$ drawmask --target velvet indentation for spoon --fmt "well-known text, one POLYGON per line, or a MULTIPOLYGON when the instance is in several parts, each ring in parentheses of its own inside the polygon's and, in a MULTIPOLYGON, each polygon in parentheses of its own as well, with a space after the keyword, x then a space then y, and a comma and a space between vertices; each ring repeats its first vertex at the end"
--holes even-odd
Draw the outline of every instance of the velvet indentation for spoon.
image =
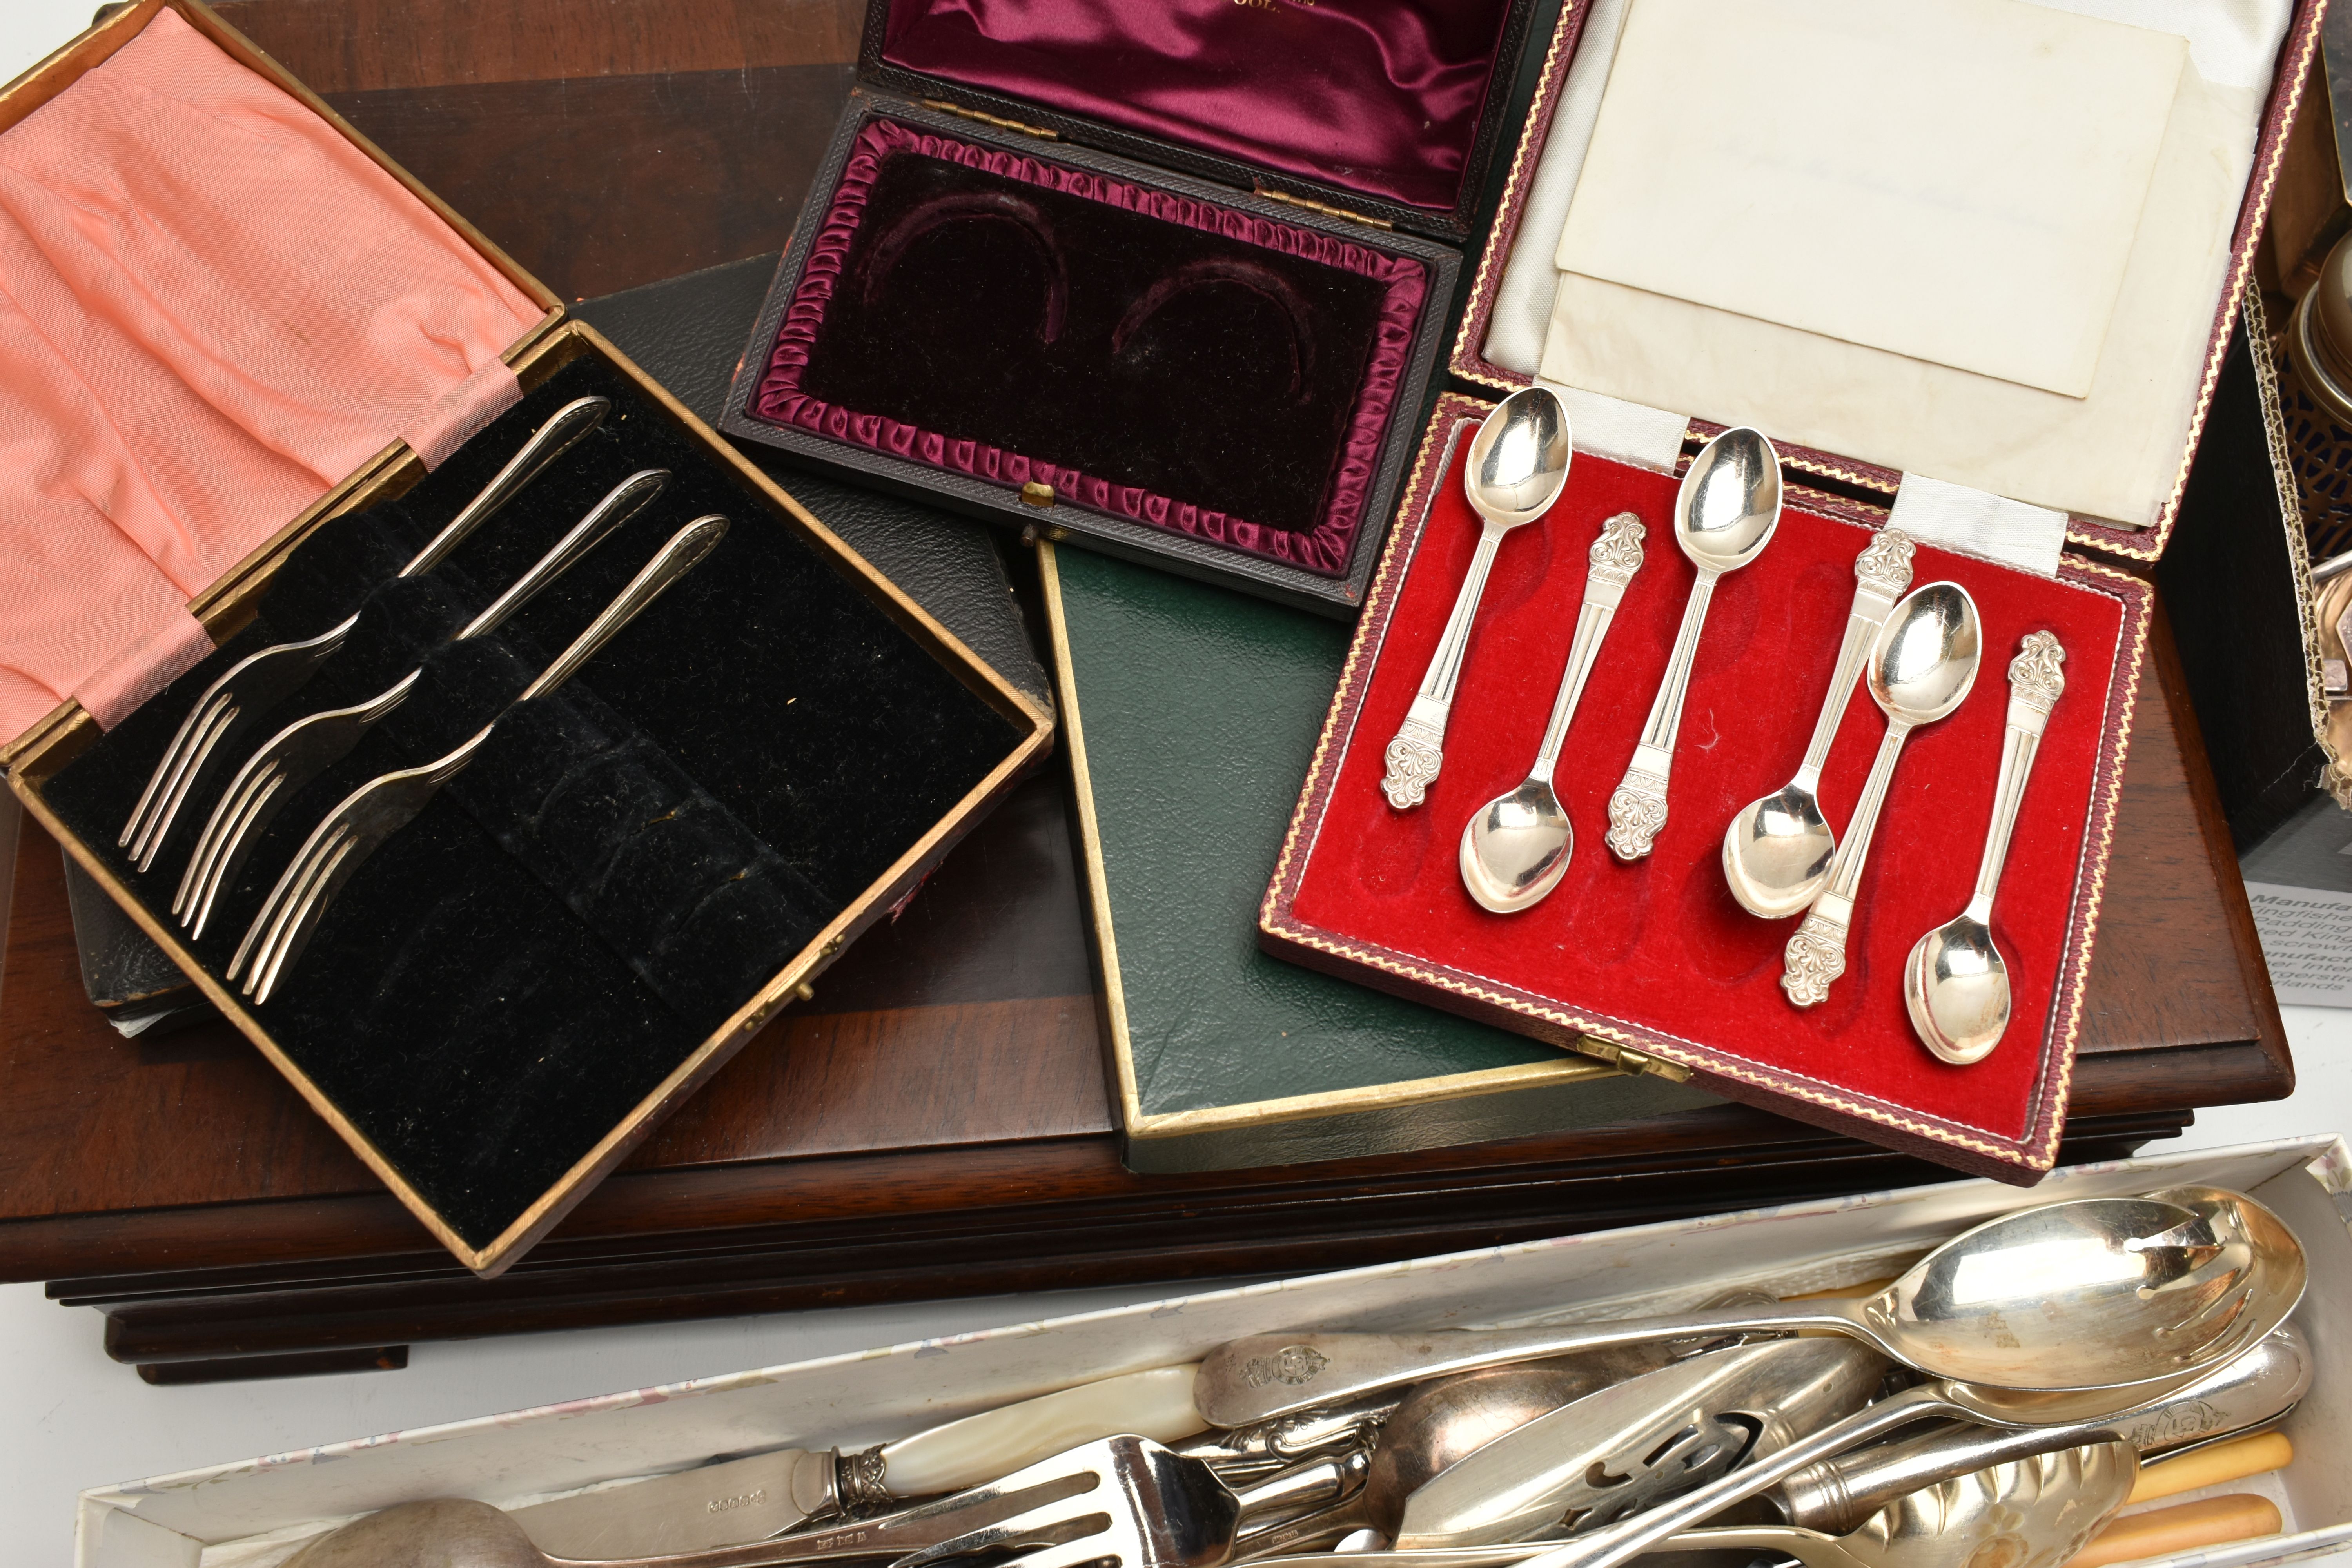
POLYGON ((1114 356, 1123 355, 1136 333, 1176 297, 1193 289, 1225 284, 1241 288, 1277 307, 1288 325, 1289 373, 1286 396, 1304 402, 1314 368, 1315 348, 1311 306, 1292 284, 1268 268, 1239 258, 1212 257, 1195 259, 1154 282, 1124 313, 1112 332, 1111 347, 1114 356))
POLYGON ((916 241, 948 223, 979 221, 1008 224, 1028 239, 1043 265, 1047 290, 1036 332, 1040 342, 1050 345, 1059 338, 1066 314, 1068 289, 1067 266, 1045 216, 1034 202, 1006 192, 961 192, 941 195, 907 212, 877 237, 865 258, 863 296, 869 308, 879 300, 891 272, 916 241))

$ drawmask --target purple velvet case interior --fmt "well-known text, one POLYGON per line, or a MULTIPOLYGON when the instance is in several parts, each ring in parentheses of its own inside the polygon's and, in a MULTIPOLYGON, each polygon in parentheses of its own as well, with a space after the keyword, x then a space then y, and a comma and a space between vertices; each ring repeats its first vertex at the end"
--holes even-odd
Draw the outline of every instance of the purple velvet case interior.
POLYGON ((876 117, 859 129, 747 406, 751 417, 1008 486, 1051 484, 1061 500, 1330 576, 1347 573, 1431 280, 1423 262, 1318 231, 1092 171, 876 117))
POLYGON ((1512 6, 1505 0, 890 0, 881 58, 896 67, 1101 121, 1167 142, 1207 149, 1246 162, 1433 212, 1451 210, 1461 196, 1512 6))

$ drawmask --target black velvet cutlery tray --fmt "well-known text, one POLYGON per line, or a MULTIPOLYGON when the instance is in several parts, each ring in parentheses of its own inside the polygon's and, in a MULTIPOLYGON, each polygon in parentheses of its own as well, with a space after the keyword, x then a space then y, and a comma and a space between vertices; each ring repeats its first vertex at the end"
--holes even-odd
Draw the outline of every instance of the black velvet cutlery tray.
POLYGON ((519 366, 527 395, 433 473, 397 465, 304 534, 260 592, 250 623, 107 734, 90 726, 17 766, 19 793, 461 1258, 485 1275, 504 1268, 868 921, 906 891, 1050 743, 1051 721, 797 509, 586 328, 567 323, 519 366), (199 697, 227 667, 264 646, 315 636, 356 610, 359 624, 340 651, 234 749, 240 759, 296 717, 362 700, 418 668, 419 685, 341 762, 288 802, 193 939, 172 914, 173 889, 236 759, 205 773, 151 870, 139 872, 116 840, 156 762, 199 697), (248 924, 311 827, 366 780, 441 756, 496 718, 490 741, 424 811, 362 866, 266 1004, 252 1004, 226 975, 248 924), (592 393, 613 400, 611 415, 432 571, 406 580, 396 574, 558 406, 592 393), (678 528, 712 512, 731 521, 724 541, 552 694, 510 709, 516 698, 678 528), (672 474, 661 494, 489 636, 448 640, 625 476, 649 467, 672 474))

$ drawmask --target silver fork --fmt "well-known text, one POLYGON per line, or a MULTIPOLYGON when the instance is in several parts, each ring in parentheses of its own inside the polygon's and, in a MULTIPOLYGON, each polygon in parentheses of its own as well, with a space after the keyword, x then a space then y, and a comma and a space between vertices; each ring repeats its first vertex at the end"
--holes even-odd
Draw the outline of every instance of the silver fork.
MULTIPOLYGON (((235 733, 299 689, 357 625, 357 615, 310 639, 270 646, 237 662, 204 690, 163 752, 118 839, 142 872, 152 866, 198 776, 235 733)), ((599 426, 611 408, 608 398, 589 395, 566 405, 549 418, 479 493, 396 575, 409 578, 432 569, 557 458, 599 426)))
POLYGON ((1074 1477, 1090 1482, 1073 1492, 896 1559, 889 1568, 917 1568, 976 1552, 1011 1548, 1019 1552, 994 1568, 1075 1568, 1101 1560, 1118 1568, 1213 1568, 1231 1560, 1249 1538, 1241 1526, 1245 1514, 1274 1515, 1277 1522, 1300 1508, 1326 1503, 1362 1482, 1368 1460, 1361 1453, 1297 1467, 1238 1492, 1221 1480, 1210 1465, 1139 1436, 1121 1436, 1085 1445, 961 1495, 1026 1490, 1074 1477))
MULTIPOLYGON (((436 761, 379 776, 349 795, 313 830, 280 877, 246 933, 226 973, 257 1005, 266 1004, 278 981, 295 963, 332 900, 370 855, 422 811, 445 782, 469 763, 496 731, 497 718, 459 746, 436 761)), ((516 705, 552 692, 665 590, 708 555, 726 533, 728 520, 714 513, 689 523, 672 537, 583 632, 515 700, 516 705)))
MULTIPOLYGON (((176 889, 172 909, 183 926, 200 937, 219 892, 228 885, 286 801, 354 748, 370 727, 403 702, 421 677, 421 670, 413 670, 388 689, 361 703, 305 716, 279 731, 246 761, 213 809, 176 889)), ((625 479, 595 505, 572 530, 452 640, 462 641, 490 632, 653 500, 670 479, 667 470, 646 468, 625 479)))

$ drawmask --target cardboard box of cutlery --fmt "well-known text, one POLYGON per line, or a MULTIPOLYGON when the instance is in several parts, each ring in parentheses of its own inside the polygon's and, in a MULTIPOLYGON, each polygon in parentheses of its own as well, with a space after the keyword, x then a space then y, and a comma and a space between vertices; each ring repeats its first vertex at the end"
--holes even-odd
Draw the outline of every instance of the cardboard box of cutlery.
POLYGON ((1664 468, 1685 437, 1742 424, 1764 430, 1791 466, 1833 488, 1892 497, 1898 526, 2050 567, 2064 542, 2152 561, 2168 541, 2318 40, 2320 0, 2260 0, 2222 23, 2206 7, 2109 9, 1995 0, 1881 8, 1855 0, 1596 0, 1562 8, 1450 363, 1457 375, 1502 391, 1538 378, 1566 389, 1581 442, 1664 468))
MULTIPOLYGON (((744 1456, 789 1450, 851 1453, 1003 1404, 1104 1377, 1194 1362, 1234 1337, 1305 1329, 1398 1331, 1530 1325, 1688 1309, 1732 1287, 1790 1296, 1880 1280, 1970 1225, 2048 1200, 2140 1194, 2180 1184, 2208 1184, 2252 1194, 2294 1230, 2308 1259, 2309 1285, 2292 1321, 2309 1346, 2309 1391, 2277 1424, 2294 1448, 2286 1468, 2221 1489, 2268 1497, 2279 1511, 2274 1534, 2231 1548, 2231 1563, 2270 1563, 2352 1542, 2352 1507, 2340 1455, 2352 1405, 2344 1358, 2352 1348, 2352 1243, 2339 1208, 2352 1182, 2352 1157, 2338 1139, 2318 1138, 2063 1169, 2033 1194, 1982 1180, 1779 1206, 1388 1264, 1000 1328, 315 1447, 94 1489, 79 1497, 78 1561, 86 1568, 204 1562, 270 1568, 329 1529, 403 1501, 466 1497, 508 1510, 744 1456)), ((2212 1558, 2152 1558, 2177 1568, 2212 1558)), ((748 1500, 724 1490, 711 1503, 748 1500)))
MULTIPOLYGON (((1438 767, 1401 800, 1395 755, 1480 539, 1463 484, 1470 440, 1489 405, 1443 397, 1328 712, 1260 913, 1260 942, 1279 955, 1573 1049, 1689 1070, 1695 1086, 1969 1172, 2029 1184, 2052 1165, 2065 1111, 2079 1015, 2152 593, 2137 578, 2069 556, 2054 577, 1899 538, 1871 506, 1790 486, 1769 544, 1717 583, 1692 661, 1664 798, 1645 816, 1625 785, 1698 574, 1675 541, 1676 478, 1580 452, 1550 511, 1503 539, 1472 628, 1438 767), (1800 768, 1853 615, 1937 583, 1958 584, 1974 604, 1974 687, 1944 719, 1920 723, 1899 752, 1851 900, 1841 955, 1810 942, 1822 907, 1759 919, 1736 900, 1726 869, 1727 827, 1748 803, 1775 794, 1800 768), (1929 1052, 1906 1005, 1915 942, 1969 905, 2019 696, 2047 706, 2011 836, 1991 924, 2010 984, 2010 1020, 1990 1055, 1963 1067, 1929 1052), (1549 894, 1506 913, 1472 896, 1463 846, 1472 821, 1531 773, 1587 595, 1624 578, 1560 752, 1553 787, 1570 827, 1565 868, 1549 894)), ((1864 681, 1855 682, 1818 779, 1819 807, 1843 847, 1889 726, 1864 681)))
POLYGON ((0 94, 0 261, 15 341, 2 417, 33 458, 15 467, 0 592, 14 606, 0 655, 0 722, 11 789, 465 1265, 487 1275, 508 1267, 872 921, 886 913, 1051 744, 1051 720, 642 373, 199 4, 145 0, 86 34, 0 94), (565 440, 454 547, 427 547, 548 430, 565 440))
POLYGON ((1342 616, 1359 606, 1411 447, 1490 156, 1507 131, 1506 107, 1530 24, 1530 0, 1315 6, 1299 0, 1191 0, 1150 7, 870 1, 856 88, 743 355, 724 430, 881 486, 926 495, 969 512, 1342 616))

